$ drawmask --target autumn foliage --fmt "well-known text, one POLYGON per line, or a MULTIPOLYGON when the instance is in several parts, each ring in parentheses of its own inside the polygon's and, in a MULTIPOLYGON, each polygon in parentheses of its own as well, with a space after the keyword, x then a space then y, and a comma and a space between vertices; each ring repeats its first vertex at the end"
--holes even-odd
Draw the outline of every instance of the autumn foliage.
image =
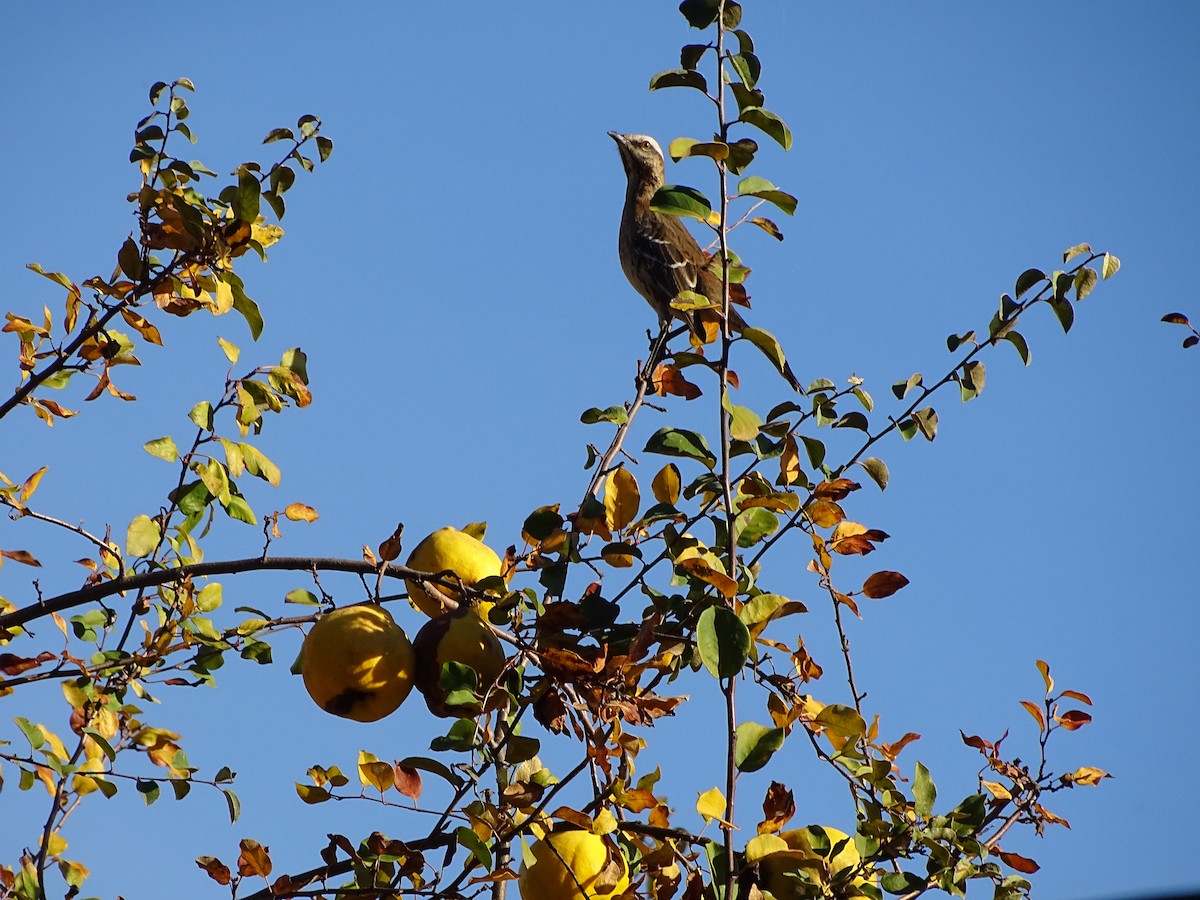
MULTIPOLYGON (((81 559, 45 558, 8 528, 0 553, 10 566, 80 566, 79 587, 54 597, 30 589, 0 602, 0 696, 17 698, 34 683, 57 682, 69 704, 69 715, 17 716, 0 746, 9 790, 46 791, 46 814, 0 862, 0 896, 27 899, 74 893, 90 870, 67 851, 68 811, 132 788, 154 803, 164 792, 182 800, 194 786, 222 792, 236 821, 240 806, 232 769, 191 762, 178 735, 158 725, 138 700, 216 683, 223 662, 272 663, 271 636, 312 626, 333 609, 365 601, 411 617, 410 603, 451 614, 418 643, 416 684, 445 717, 426 754, 395 760, 364 749, 355 760, 314 760, 287 802, 318 805, 353 796, 384 804, 397 796, 432 813, 401 833, 334 834, 307 868, 277 872, 264 837, 196 860, 215 897, 502 897, 518 883, 574 885, 579 895, 672 899, 916 895, 931 891, 1025 897, 1037 863, 1004 847, 1011 831, 1065 825, 1052 811, 1054 793, 1107 778, 1097 767, 1062 768, 1050 759, 1058 734, 1090 723, 1086 693, 1057 689, 1046 662, 1036 662, 1045 690, 1018 715, 1038 752, 1018 759, 1006 736, 962 736, 963 752, 979 754, 979 779, 940 800, 932 773, 912 756, 921 737, 901 726, 885 728, 856 679, 845 617, 870 618, 871 603, 889 603, 909 582, 892 560, 863 576, 854 564, 882 550, 890 536, 854 511, 859 491, 887 489, 884 438, 936 438, 934 395, 954 386, 965 403, 985 388, 984 356, 1004 344, 1028 361, 1023 314, 1044 303, 1066 331, 1081 300, 1120 267, 1116 257, 1081 243, 1064 251, 1061 271, 1022 270, 985 327, 947 338, 951 361, 935 378, 916 374, 885 389, 891 409, 881 413, 862 380, 814 378, 799 392, 779 378, 788 356, 766 328, 728 329, 729 304, 750 302, 749 266, 730 247, 740 228, 756 228, 782 240, 796 198, 751 170, 761 139, 791 147, 790 127, 765 104, 762 61, 734 0, 684 0, 679 9, 700 37, 680 50, 680 65, 653 76, 650 89, 681 88, 710 101, 712 140, 673 140, 668 153, 716 186, 714 202, 694 187, 666 186, 655 207, 693 220, 709 239, 725 298, 703 338, 675 332, 653 343, 623 404, 586 408, 580 419, 595 429, 585 486, 553 504, 536 497, 519 531, 500 535, 447 510, 466 538, 492 547, 479 572, 417 554, 401 566, 408 535, 370 535, 361 558, 279 556, 275 546, 318 514, 303 502, 262 514, 255 482, 278 485, 280 470, 254 443, 271 418, 310 405, 306 355, 298 349, 229 377, 214 397, 191 405, 189 432, 147 441, 146 452, 171 466, 160 506, 112 529, 89 530, 69 511, 41 509, 35 495, 45 471, 1 475, 0 501, 18 525, 39 520, 72 536, 81 559), (720 694, 721 721, 706 727, 724 751, 720 770, 696 774, 698 800, 667 796, 637 761, 662 717, 683 715, 702 691, 720 694), (785 746, 838 774, 854 796, 840 832, 810 822, 777 756, 785 746), (222 582, 261 570, 289 570, 302 585, 250 615, 224 605, 222 582), (737 360, 767 358, 776 402, 761 409, 741 404, 737 360), (222 519, 251 524, 239 559, 209 559, 203 551, 210 523, 222 519), (833 623, 843 658, 815 660, 803 638, 814 615, 833 623), (448 655, 440 642, 465 616, 488 655, 448 655), (711 430, 667 424, 639 433, 652 403, 666 418, 701 408, 711 430), (767 769, 773 780, 762 798, 737 791, 741 775, 767 769), (542 763, 547 744, 576 760, 567 767, 542 763), (587 858, 573 877, 562 848, 587 858), (777 593, 804 577, 804 597, 777 593)), ((120 365, 137 363, 138 344, 162 343, 161 317, 237 313, 257 338, 263 319, 238 270, 284 237, 278 224, 297 175, 328 159, 334 147, 312 115, 266 135, 276 161, 239 165, 228 183, 175 153, 192 135, 187 122, 190 81, 155 84, 132 147, 134 232, 118 243, 112 274, 81 281, 33 266, 66 293, 62 316, 7 314, 20 379, 0 416, 33 414, 52 426, 81 413, 46 395, 83 382, 81 404, 135 400, 119 387, 120 365)), ((230 366, 242 366, 240 348, 222 342, 230 366)), ((310 703, 299 684, 289 703, 310 703)))

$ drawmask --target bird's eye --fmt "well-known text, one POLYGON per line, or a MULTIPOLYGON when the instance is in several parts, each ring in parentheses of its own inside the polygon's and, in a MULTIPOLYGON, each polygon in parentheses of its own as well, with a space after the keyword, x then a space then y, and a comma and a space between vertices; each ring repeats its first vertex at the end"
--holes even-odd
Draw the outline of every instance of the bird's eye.
POLYGON ((650 149, 650 143, 647 139, 640 142, 640 146, 644 149, 650 149))

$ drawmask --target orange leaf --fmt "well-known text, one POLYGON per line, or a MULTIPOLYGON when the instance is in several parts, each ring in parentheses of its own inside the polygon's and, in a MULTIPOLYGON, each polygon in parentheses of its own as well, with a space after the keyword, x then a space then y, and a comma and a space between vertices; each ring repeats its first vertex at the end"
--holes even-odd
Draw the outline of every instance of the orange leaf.
POLYGON ((418 769, 402 766, 397 761, 394 767, 394 781, 397 789, 404 796, 410 797, 414 802, 419 801, 422 791, 422 780, 418 769))
POLYGON ((1015 870, 1024 874, 1032 874, 1038 871, 1040 867, 1036 862, 1032 860, 1015 853, 1000 851, 998 854, 1003 862, 1015 870))
POLYGON ((814 495, 819 498, 833 501, 844 499, 851 492, 860 489, 861 485, 849 479, 843 478, 839 478, 822 482, 814 490, 814 495))
POLYGON ((1039 729, 1044 731, 1046 728, 1045 718, 1042 709, 1032 702, 1023 700, 1019 702, 1034 718, 1039 725, 1039 729))
POLYGON ((1036 661, 1037 669, 1042 673, 1045 684, 1047 696, 1053 691, 1054 683, 1053 679, 1050 675, 1048 663, 1040 659, 1036 661))
POLYGON ((1081 692, 1071 690, 1067 690, 1062 693, 1061 697, 1067 697, 1075 699, 1088 705, 1093 705, 1092 701, 1089 696, 1081 692))
POLYGON ((654 392, 660 396, 672 395, 680 396, 687 400, 691 400, 699 397, 703 394, 700 388, 687 380, 677 368, 660 362, 655 371, 653 377, 654 392))

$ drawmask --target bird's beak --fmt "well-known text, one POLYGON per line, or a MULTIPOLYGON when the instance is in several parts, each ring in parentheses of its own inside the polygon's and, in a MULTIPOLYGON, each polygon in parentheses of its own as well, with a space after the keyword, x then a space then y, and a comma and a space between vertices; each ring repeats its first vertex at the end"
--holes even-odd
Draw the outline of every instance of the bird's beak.
POLYGON ((624 144, 624 140, 625 136, 621 134, 614 131, 608 131, 607 134, 616 142, 620 145, 624 144))

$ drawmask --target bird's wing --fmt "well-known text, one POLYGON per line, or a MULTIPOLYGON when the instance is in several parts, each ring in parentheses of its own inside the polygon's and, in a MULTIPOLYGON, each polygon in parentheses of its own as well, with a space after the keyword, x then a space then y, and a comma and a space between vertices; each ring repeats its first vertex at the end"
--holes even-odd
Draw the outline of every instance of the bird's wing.
POLYGON ((653 300, 666 305, 683 291, 697 291, 703 255, 693 237, 676 218, 648 212, 654 218, 643 227, 635 230, 631 248, 646 288, 654 293, 653 300))

